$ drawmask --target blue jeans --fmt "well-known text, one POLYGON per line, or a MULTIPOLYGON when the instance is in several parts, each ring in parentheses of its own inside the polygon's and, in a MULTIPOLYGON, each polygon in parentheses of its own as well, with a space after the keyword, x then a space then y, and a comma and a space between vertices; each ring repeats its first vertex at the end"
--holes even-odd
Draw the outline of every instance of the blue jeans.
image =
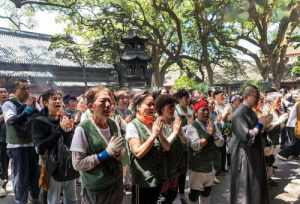
POLYGON ((7 148, 7 152, 12 161, 12 175, 13 189, 15 196, 15 200, 16 204, 26 204, 28 199, 28 193, 30 192, 32 199, 38 199, 39 197, 38 177, 39 175, 38 156, 35 151, 34 147, 19 147, 17 148, 7 148))
POLYGON ((77 200, 76 189, 76 179, 73 180, 60 182, 55 180, 53 177, 50 177, 49 182, 49 187, 47 196, 48 204, 59 204, 60 202, 60 197, 62 192, 63 194, 63 203, 66 204, 76 204, 77 200))

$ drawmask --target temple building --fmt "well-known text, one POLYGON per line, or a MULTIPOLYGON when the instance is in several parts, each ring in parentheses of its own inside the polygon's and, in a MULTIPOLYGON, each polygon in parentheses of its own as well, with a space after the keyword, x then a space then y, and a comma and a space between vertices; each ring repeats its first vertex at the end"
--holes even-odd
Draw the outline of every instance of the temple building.
MULTIPOLYGON (((85 83, 83 75, 83 67, 68 59, 60 57, 58 51, 50 51, 49 47, 51 43, 51 36, 44 34, 20 31, 16 31, 5 28, 0 28, 0 82, 9 89, 9 87, 12 81, 17 78, 22 78, 26 79, 31 83, 32 91, 38 94, 51 87, 60 87, 64 92, 78 95, 84 91, 85 87, 85 83)), ((102 63, 98 63, 96 64, 85 66, 87 85, 90 86, 101 84, 108 86, 119 86, 118 74, 113 65, 102 63)))

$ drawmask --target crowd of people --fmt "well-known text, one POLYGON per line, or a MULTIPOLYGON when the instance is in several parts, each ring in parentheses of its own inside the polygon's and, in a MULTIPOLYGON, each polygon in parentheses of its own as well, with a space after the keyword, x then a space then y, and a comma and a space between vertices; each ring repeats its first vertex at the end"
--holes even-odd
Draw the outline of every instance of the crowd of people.
POLYGON ((173 92, 166 89, 153 92, 144 90, 132 91, 126 88, 115 91, 103 86, 92 87, 80 96, 65 95, 58 89, 49 89, 39 96, 34 96, 27 81, 20 79, 15 81, 13 89, 10 93, 5 87, 0 87, 0 198, 7 195, 6 186, 10 177, 12 183, 15 202, 19 204, 26 204, 29 200, 33 204, 41 203, 56 204, 60 203, 73 204, 80 202, 84 204, 121 204, 125 196, 130 196, 132 204, 154 204, 158 203, 171 204, 178 197, 182 203, 196 203, 209 204, 213 195, 212 188, 220 182, 220 177, 230 173, 231 178, 230 197, 230 204, 269 204, 268 188, 277 184, 271 179, 277 167, 275 157, 286 161, 300 154, 300 139, 296 139, 300 133, 300 109, 295 96, 290 91, 270 89, 262 93, 254 86, 248 84, 240 94, 226 92, 222 87, 210 87, 207 93, 199 93, 194 90, 181 89, 173 92), (7 171, 11 165, 11 176, 7 171), (80 199, 77 192, 80 185, 80 199), (190 191, 185 194, 186 186, 190 191))

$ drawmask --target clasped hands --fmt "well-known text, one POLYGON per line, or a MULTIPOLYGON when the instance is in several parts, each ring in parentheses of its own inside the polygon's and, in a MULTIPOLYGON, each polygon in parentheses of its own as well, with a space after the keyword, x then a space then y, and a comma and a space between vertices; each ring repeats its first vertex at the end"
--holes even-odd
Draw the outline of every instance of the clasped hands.
MULTIPOLYGON (((158 117, 153 124, 152 129, 152 134, 157 137, 158 136, 162 133, 161 132, 163 125, 163 121, 162 117, 158 117)), ((177 135, 175 136, 179 135, 179 134, 181 130, 181 121, 179 117, 176 117, 174 121, 172 127, 172 134, 177 135)))

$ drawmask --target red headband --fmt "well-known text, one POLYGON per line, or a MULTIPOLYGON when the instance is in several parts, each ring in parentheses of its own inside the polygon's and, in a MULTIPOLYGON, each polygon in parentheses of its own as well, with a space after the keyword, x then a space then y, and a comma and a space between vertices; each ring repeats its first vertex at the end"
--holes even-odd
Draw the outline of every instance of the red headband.
POLYGON ((205 99, 201 99, 193 105, 193 110, 196 112, 198 112, 198 110, 204 107, 208 107, 208 104, 206 100, 205 99))

